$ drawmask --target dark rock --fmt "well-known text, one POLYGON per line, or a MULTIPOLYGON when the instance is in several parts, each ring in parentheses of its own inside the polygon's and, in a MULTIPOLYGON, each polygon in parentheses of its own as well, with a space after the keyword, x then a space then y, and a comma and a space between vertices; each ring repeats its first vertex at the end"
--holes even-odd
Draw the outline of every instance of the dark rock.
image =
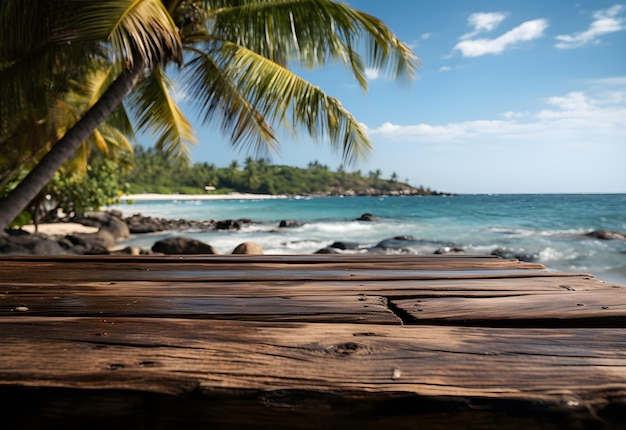
POLYGON ((57 239, 57 242, 63 249, 68 250, 69 250, 75 247, 76 244, 72 243, 72 241, 68 239, 67 235, 66 237, 64 237, 57 239))
POLYGON ((405 247, 417 241, 414 237, 410 236, 397 236, 392 238, 383 240, 376 245, 375 248, 390 249, 400 249, 405 247))
POLYGON ((295 220, 281 220, 279 224, 279 228, 290 228, 297 227, 302 226, 300 225, 302 224, 295 220))
POLYGON ((233 220, 224 220, 220 221, 217 221, 215 225, 215 229, 220 230, 238 230, 241 228, 241 224, 239 221, 233 220))
POLYGON ((237 254, 258 255, 263 255, 264 252, 261 246, 254 242, 244 242, 239 245, 233 250, 232 254, 237 254))
POLYGON ((529 262, 536 262, 539 256, 537 253, 530 253, 522 251, 518 251, 507 249, 502 248, 498 248, 492 251, 491 255, 498 256, 507 259, 516 259, 520 261, 529 262))
POLYGON ((329 244, 329 248, 333 248, 343 250, 358 250, 359 248, 359 243, 353 242, 347 242, 337 241, 339 242, 335 242, 330 245, 329 244))
POLYGON ((109 253, 108 249, 114 247, 116 243, 115 238, 107 231, 101 230, 94 234, 80 233, 66 236, 62 239, 62 243, 70 242, 73 246, 70 250, 75 254, 98 255, 108 254, 109 253))
POLYGON ((131 234, 137 234, 173 230, 195 229, 204 230, 214 229, 215 221, 211 220, 184 220, 182 219, 176 220, 160 218, 146 217, 140 214, 135 214, 132 216, 124 219, 129 228, 131 234))
POLYGON ((393 240, 402 241, 417 241, 419 240, 410 235, 399 235, 401 236, 397 236, 393 237, 393 240))
POLYGON ((9 229, 4 232, 9 236, 25 236, 30 235, 30 233, 20 228, 21 229, 16 229, 9 229))
POLYGON ((97 243, 93 243, 90 247, 85 249, 82 253, 82 254, 87 255, 106 255, 110 254, 110 252, 108 248, 97 243))
POLYGON ((152 251, 167 254, 217 254, 216 250, 210 245, 195 239, 187 237, 171 237, 156 242, 152 247, 152 251))
POLYGON ((327 248, 323 248, 315 252, 315 254, 337 254, 341 253, 337 248, 325 247, 327 248))
POLYGON ((148 233, 152 232, 163 231, 163 228, 157 220, 150 217, 145 217, 139 214, 136 214, 132 216, 125 219, 126 223, 129 228, 130 233, 135 234, 148 233))
POLYGON ((365 213, 355 220, 360 221, 368 221, 366 222, 376 221, 377 219, 376 217, 371 214, 367 213, 365 213))
POLYGON ((82 246, 86 246, 87 243, 85 239, 76 235, 68 235, 63 238, 59 241, 67 242, 65 241, 70 242, 71 246, 78 246, 78 245, 82 246))
POLYGON ((607 230, 595 230, 585 234, 585 236, 602 240, 626 240, 626 234, 620 232, 607 230))
POLYGON ((44 235, 34 234, 29 234, 27 235, 9 236, 9 235, 0 237, 0 254, 11 255, 67 255, 66 250, 53 239, 44 235))

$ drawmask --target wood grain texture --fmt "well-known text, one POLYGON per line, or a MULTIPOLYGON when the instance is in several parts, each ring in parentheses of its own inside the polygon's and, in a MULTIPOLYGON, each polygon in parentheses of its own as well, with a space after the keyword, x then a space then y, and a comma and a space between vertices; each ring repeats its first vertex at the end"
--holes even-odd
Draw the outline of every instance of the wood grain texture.
POLYGON ((552 273, 537 265, 490 257, 456 256, 280 256, 109 258, 0 258, 0 414, 10 428, 81 427, 157 428, 186 427, 259 428, 620 428, 626 420, 626 287, 602 282, 590 276, 552 273))

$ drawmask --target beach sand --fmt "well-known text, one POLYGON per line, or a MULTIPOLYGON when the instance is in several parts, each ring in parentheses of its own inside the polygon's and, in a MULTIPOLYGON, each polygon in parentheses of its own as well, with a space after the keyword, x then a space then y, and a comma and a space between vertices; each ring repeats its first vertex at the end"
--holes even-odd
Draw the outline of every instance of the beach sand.
MULTIPOLYGON (((132 194, 121 197, 121 201, 132 201, 136 202, 147 201, 172 201, 177 200, 181 201, 206 200, 244 200, 267 199, 283 199, 288 197, 284 195, 255 194, 247 193, 211 194, 169 194, 143 193, 141 194, 132 194)), ((38 225, 38 232, 43 234, 57 236, 62 236, 81 233, 95 233, 100 229, 96 227, 86 226, 78 223, 62 222, 60 223, 43 223, 38 225)), ((23 225, 22 229, 30 233, 35 233, 35 227, 33 224, 23 225)))
POLYGON ((240 193, 218 194, 168 194, 145 193, 141 194, 133 194, 120 197, 122 201, 126 201, 130 200, 135 201, 158 201, 181 200, 244 200, 267 199, 283 199, 288 197, 285 195, 276 195, 260 194, 240 193))
MULTIPOLYGON (((80 233, 95 233, 100 229, 97 227, 85 226, 81 224, 68 222, 69 223, 49 223, 39 224, 38 228, 38 232, 44 234, 62 236, 80 233)), ((30 233, 35 233, 35 226, 31 224, 22 226, 22 229, 30 233)))

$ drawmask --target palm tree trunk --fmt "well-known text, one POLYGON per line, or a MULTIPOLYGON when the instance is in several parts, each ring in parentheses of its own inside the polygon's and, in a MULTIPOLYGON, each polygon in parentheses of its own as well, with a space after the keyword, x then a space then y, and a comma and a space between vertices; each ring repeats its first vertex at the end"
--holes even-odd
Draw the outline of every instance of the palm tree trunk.
POLYGON ((50 180, 58 169, 68 160, 80 146, 94 131, 117 107, 132 88, 136 85, 144 68, 144 60, 135 54, 132 67, 120 75, 109 87, 102 96, 85 114, 52 148, 41 160, 21 183, 4 198, 0 202, 0 235, 4 231, 10 222, 24 210, 50 180))

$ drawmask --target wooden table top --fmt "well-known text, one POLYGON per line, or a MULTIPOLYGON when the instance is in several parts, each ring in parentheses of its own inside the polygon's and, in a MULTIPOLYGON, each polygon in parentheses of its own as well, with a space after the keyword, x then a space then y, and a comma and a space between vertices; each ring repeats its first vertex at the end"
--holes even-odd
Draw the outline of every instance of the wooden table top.
POLYGON ((80 427, 101 428, 365 428, 621 428, 626 421, 626 286, 605 283, 588 275, 554 273, 537 264, 486 256, 283 255, 279 256, 7 257, 0 259, 0 417, 12 428, 80 427))

